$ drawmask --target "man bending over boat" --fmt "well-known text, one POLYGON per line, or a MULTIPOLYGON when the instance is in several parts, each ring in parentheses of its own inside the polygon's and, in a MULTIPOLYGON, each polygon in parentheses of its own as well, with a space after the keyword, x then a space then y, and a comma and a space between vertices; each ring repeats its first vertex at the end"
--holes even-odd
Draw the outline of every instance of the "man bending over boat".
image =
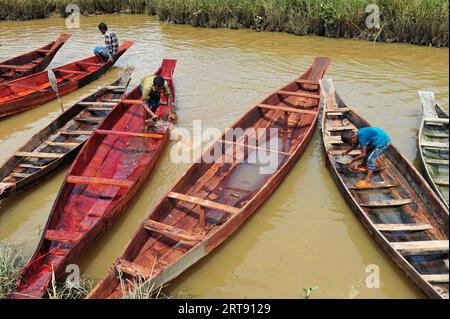
POLYGON ((119 41, 117 35, 113 31, 109 30, 105 23, 99 23, 98 27, 100 31, 105 37, 105 47, 99 46, 95 47, 94 54, 103 60, 103 61, 112 62, 117 53, 119 45, 119 41))
POLYGON ((359 181, 355 184, 355 187, 362 188, 370 188, 372 175, 375 170, 380 170, 383 168, 375 166, 376 161, 384 151, 388 148, 391 143, 391 140, 388 134, 380 128, 371 126, 359 129, 357 132, 351 131, 344 131, 341 137, 343 142, 351 145, 348 150, 342 153, 342 155, 347 155, 353 150, 357 149, 359 144, 361 148, 361 153, 346 164, 350 165, 363 159, 363 164, 359 166, 352 166, 353 170, 367 172, 367 176, 363 180, 359 181), (367 167, 363 167, 365 163, 367 167))
MULTIPOLYGON (((146 75, 141 81, 141 86, 142 98, 143 102, 147 104, 150 109, 154 114, 151 120, 155 123, 158 119, 156 113, 160 105, 161 93, 163 93, 166 97, 167 101, 169 101, 171 94, 169 87, 167 83, 163 77, 159 76, 151 75, 146 75)), ((147 121, 147 123, 152 124, 151 121, 147 121)))

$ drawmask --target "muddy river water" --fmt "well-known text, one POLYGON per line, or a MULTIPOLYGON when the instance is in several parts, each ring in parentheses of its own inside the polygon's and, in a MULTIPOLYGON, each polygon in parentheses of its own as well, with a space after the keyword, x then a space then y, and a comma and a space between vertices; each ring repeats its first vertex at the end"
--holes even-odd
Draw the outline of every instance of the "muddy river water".
MULTIPOLYGON (((63 98, 63 103, 67 105, 101 85, 111 82, 124 66, 132 65, 137 68, 131 84, 136 84, 141 76, 154 71, 164 57, 178 59, 174 78, 177 96, 176 104, 178 117, 177 126, 192 129, 194 120, 202 120, 202 126, 223 129, 237 120, 249 108, 275 90, 294 79, 308 67, 316 55, 330 56, 333 60, 326 76, 332 78, 343 99, 371 123, 386 129, 401 152, 418 167, 417 135, 421 116, 421 109, 417 90, 433 90, 439 103, 448 110, 448 50, 400 44, 375 44, 364 41, 295 36, 282 33, 259 33, 247 30, 203 29, 160 23, 157 18, 144 15, 106 15, 81 18, 79 29, 66 30, 65 19, 59 18, 21 22, 0 22, 0 60, 34 49, 54 39, 60 32, 72 32, 72 37, 56 56, 51 66, 61 65, 90 55, 94 46, 102 43, 103 38, 95 26, 103 20, 116 32, 121 40, 131 39, 136 43, 118 62, 115 68, 93 83, 63 98)), ((218 298, 304 298, 304 288, 319 286, 312 294, 312 298, 422 298, 426 297, 406 277, 375 243, 347 206, 324 165, 319 130, 304 155, 279 188, 243 227, 213 253, 180 276, 165 289, 173 297, 218 298), (380 273, 380 288, 368 288, 365 283, 370 265, 378 265, 380 273)), ((94 279, 100 279, 123 248, 139 224, 189 165, 171 163, 168 147, 156 170, 118 223, 78 261, 82 273, 94 279)), ((68 165, 40 184, 0 203, 0 239, 15 244, 28 256, 33 253, 67 170, 68 165)), ((59 105, 54 102, 0 121, 0 163, 23 143, 59 114, 59 105)))

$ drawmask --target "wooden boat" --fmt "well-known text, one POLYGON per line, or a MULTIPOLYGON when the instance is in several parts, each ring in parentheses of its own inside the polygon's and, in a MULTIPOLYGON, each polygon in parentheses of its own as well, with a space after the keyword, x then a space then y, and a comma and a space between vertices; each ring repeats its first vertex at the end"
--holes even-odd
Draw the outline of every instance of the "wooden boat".
POLYGON ((423 112, 423 116, 419 133, 419 143, 420 157, 424 172, 425 177, 441 199, 449 208, 449 115, 435 101, 435 97, 433 92, 425 91, 419 91, 423 112))
MULTIPOLYGON (((57 98, 50 84, 47 71, 43 71, 23 78, 8 82, 0 85, 0 118, 24 111, 45 103, 57 98)), ((113 62, 105 62, 96 56, 93 56, 86 59, 64 65, 53 69, 58 85, 59 95, 62 96, 74 91, 90 83, 98 78, 111 68, 117 60, 134 43, 129 41, 124 41, 120 46, 113 62)))
POLYGON ((59 50, 71 36, 70 34, 61 34, 56 40, 40 48, 4 61, 0 63, 0 84, 32 74, 42 71, 48 66, 56 54, 59 50))
MULTIPOLYGON (((367 189, 354 188, 354 184, 365 176, 363 172, 356 173, 347 166, 340 164, 336 157, 349 147, 342 142, 341 133, 346 130, 356 130, 370 125, 343 102, 335 92, 332 81, 328 79, 320 81, 324 104, 322 123, 322 133, 327 161, 332 176, 348 204, 379 245, 416 284, 431 298, 448 298, 449 261, 449 217, 447 209, 416 169, 401 154, 392 144, 380 157, 380 163, 385 169, 374 173, 372 187, 367 189)), ((355 150, 349 155, 357 155, 361 151, 355 150)))
MULTIPOLYGON (((54 271, 56 280, 63 278, 66 266, 77 258, 103 234, 119 217, 153 170, 170 136, 167 125, 148 128, 144 121, 149 118, 148 108, 142 104, 140 86, 136 86, 110 113, 93 133, 76 158, 67 175, 53 207, 37 250, 22 272, 16 291, 12 298, 37 298, 45 296, 54 271)), ((157 111, 161 119, 169 120, 175 95, 172 75, 176 64, 175 60, 165 59, 156 73, 166 78, 173 96, 168 100, 163 96, 161 105, 157 111)))
POLYGON ((230 129, 208 149, 204 153, 200 162, 194 163, 161 201, 146 220, 141 225, 125 249, 106 275, 87 298, 120 298, 129 293, 137 283, 143 282, 156 288, 170 281, 209 253, 234 233, 264 202, 280 184, 301 156, 313 136, 319 113, 319 87, 318 80, 322 78, 330 63, 330 58, 316 58, 312 66, 298 79, 272 94, 248 112, 231 127, 236 134, 242 129, 246 134, 230 136, 230 129), (262 158, 273 159, 272 163, 262 158), (209 157, 214 152, 213 159, 209 157))
POLYGON ((99 88, 96 92, 81 99, 63 113, 42 130, 36 134, 6 161, 0 168, 0 199, 4 199, 25 188, 41 181, 58 168, 74 159, 76 155, 90 135, 100 123, 119 102, 123 96, 131 78, 134 68, 126 68, 120 77, 110 85, 99 88))

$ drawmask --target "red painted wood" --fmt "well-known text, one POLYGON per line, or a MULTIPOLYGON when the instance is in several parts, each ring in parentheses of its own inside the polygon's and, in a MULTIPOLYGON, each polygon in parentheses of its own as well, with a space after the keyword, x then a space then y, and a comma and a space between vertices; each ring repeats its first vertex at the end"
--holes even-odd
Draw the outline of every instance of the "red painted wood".
MULTIPOLYGON (((43 71, 6 83, 0 85, 0 118, 18 113, 35 107, 50 101, 56 99, 56 95, 50 84, 47 71, 43 71)), ((63 96, 80 88, 98 78, 113 66, 116 61, 134 44, 130 41, 124 41, 120 46, 114 61, 110 62, 104 62, 96 56, 93 56, 83 60, 70 63, 53 69, 58 85, 59 96, 63 96)))
MULTIPOLYGON (((68 174, 55 202, 45 229, 50 229, 66 234, 73 233, 74 238, 67 237, 64 242, 50 240, 42 237, 36 252, 22 272, 22 278, 18 283, 16 292, 11 298, 22 298, 24 294, 36 297, 44 297, 51 279, 50 269, 54 269, 57 279, 64 281, 63 277, 65 266, 79 256, 117 220, 133 197, 150 175, 169 139, 169 130, 165 127, 161 132, 156 128, 150 128, 150 133, 161 134, 164 138, 154 139, 144 138, 140 136, 129 136, 125 134, 99 134, 95 132, 80 151, 68 174), (68 183, 67 178, 74 179, 70 176, 83 176, 87 182, 90 178, 127 180, 133 183, 132 187, 124 188, 110 185, 94 184, 84 185, 68 183), (79 232, 84 233, 81 238, 79 232)), ((142 105, 121 103, 112 110, 99 127, 100 131, 115 131, 143 133, 146 128, 145 120, 149 117, 142 105)), ((176 60, 163 60, 162 66, 156 73, 172 78, 176 60)), ((169 109, 173 107, 173 102, 160 107, 157 115, 168 121, 169 109)), ((126 96, 131 99, 141 99, 141 93, 139 85, 126 96)), ((170 85, 172 96, 175 96, 174 86, 170 85)))
POLYGON ((41 48, 15 57, 4 61, 0 62, 0 84, 8 82, 44 70, 50 63, 59 50, 71 36, 70 34, 60 34, 60 36, 55 40, 41 48))

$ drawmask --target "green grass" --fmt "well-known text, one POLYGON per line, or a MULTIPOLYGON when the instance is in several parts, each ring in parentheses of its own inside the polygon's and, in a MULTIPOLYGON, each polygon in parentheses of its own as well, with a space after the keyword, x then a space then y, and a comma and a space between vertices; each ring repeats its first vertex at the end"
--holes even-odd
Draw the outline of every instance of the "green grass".
POLYGON ((19 252, 11 245, 4 242, 0 242, 0 299, 1 299, 13 292, 15 288, 16 283, 19 278, 21 266, 22 268, 25 263, 25 260, 19 252))
POLYGON ((276 31, 292 33, 298 35, 313 34, 330 37, 343 38, 355 38, 391 42, 403 42, 423 45, 444 46, 448 47, 449 27, 449 2, 445 0, 0 0, 0 19, 14 19, 18 20, 44 18, 56 11, 65 16, 65 9, 68 3, 78 4, 82 14, 121 13, 143 13, 156 14, 163 21, 202 27, 250 28, 259 31, 276 31), (368 4, 375 4, 380 8, 381 29, 368 29, 365 24, 368 15, 365 11, 368 4))

